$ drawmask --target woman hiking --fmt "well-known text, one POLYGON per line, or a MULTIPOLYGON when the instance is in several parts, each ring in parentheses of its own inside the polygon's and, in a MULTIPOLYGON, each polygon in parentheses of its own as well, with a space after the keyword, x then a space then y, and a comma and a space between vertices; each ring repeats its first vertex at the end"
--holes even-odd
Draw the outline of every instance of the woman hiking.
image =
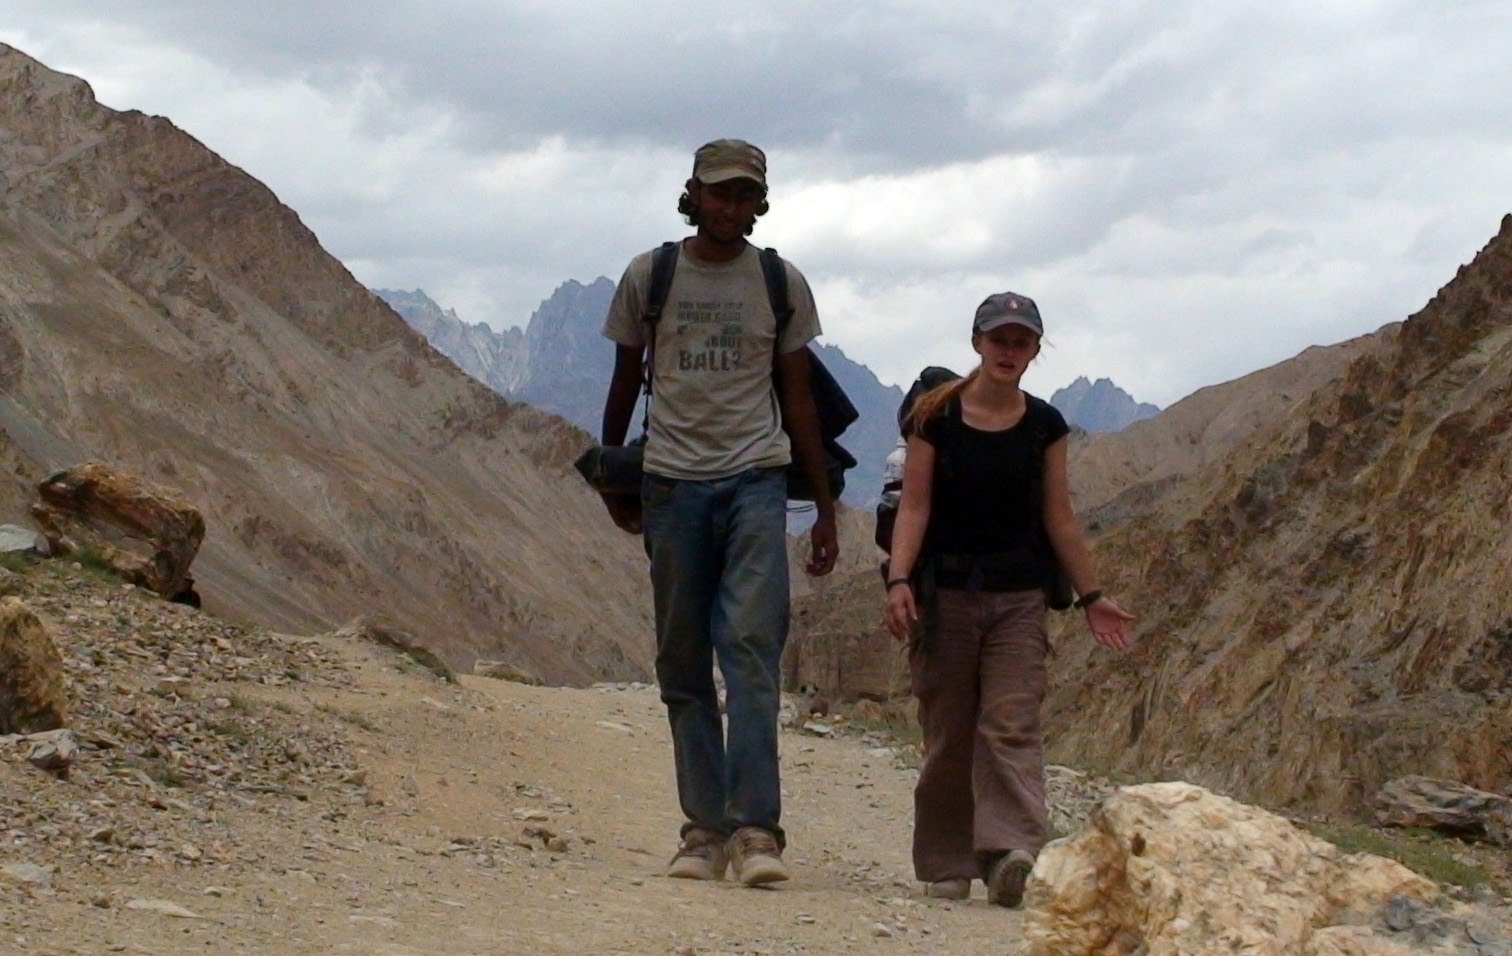
POLYGON ((1022 390, 1019 380, 1039 352, 1044 328, 1036 304, 1025 296, 1005 292, 988 297, 975 312, 971 342, 982 361, 971 373, 923 394, 909 414, 903 484, 887 575, 887 625, 899 640, 908 640, 911 679, 923 732, 924 762, 915 792, 914 866, 930 897, 968 899, 973 878, 985 881, 989 902, 1017 907, 1036 854, 1048 838, 1039 712, 1046 688, 1046 586, 1060 568, 1073 586, 1095 640, 1112 650, 1128 647, 1131 616, 1099 587, 1087 541, 1072 510, 1067 481, 1067 425, 1059 410, 1022 390))

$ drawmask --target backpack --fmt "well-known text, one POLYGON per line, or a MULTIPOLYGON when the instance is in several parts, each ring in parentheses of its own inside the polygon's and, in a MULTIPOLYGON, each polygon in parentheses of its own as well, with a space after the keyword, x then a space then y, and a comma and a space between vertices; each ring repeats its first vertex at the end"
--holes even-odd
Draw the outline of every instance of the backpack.
MULTIPOLYGON (((897 413, 900 437, 892 452, 888 456, 884 472, 883 492, 875 513, 874 540, 878 547, 890 554, 892 536, 901 499, 903 470, 906 460, 907 439, 903 436, 906 422, 916 402, 921 396, 937 387, 961 377, 956 373, 943 367, 931 366, 922 371, 906 393, 897 413)), ((1074 592, 1048 540, 1048 534, 1042 530, 1048 561, 1048 574, 1044 588, 1048 604, 1053 610, 1065 610, 1073 605, 1074 592)), ((1037 458, 1033 494, 1038 501, 1043 499, 1042 458, 1037 458)), ((937 471, 951 466, 943 447, 937 450, 935 466, 937 471)), ((1048 446, 1047 436, 1039 434, 1035 443, 1043 449, 1048 446)), ((883 572, 885 579, 887 575, 885 562, 883 572)))
MULTIPOLYGON (((845 486, 845 471, 857 465, 856 460, 837 440, 859 417, 859 412, 839 384, 812 349, 806 347, 810 387, 816 408, 826 477, 832 499, 838 499, 845 486)), ((644 393, 651 395, 651 373, 654 360, 654 327, 664 310, 681 248, 680 242, 667 241, 653 252, 651 272, 643 320, 653 326, 646 339, 652 344, 644 374, 644 393)), ((776 346, 792 317, 794 310, 790 302, 786 269, 775 248, 765 248, 759 252, 761 269, 772 311, 777 320, 774 344, 774 364, 776 357, 776 346)), ((815 492, 796 460, 787 468, 788 498, 794 501, 814 501, 815 492)))
POLYGON ((945 367, 931 366, 922 370, 905 395, 897 411, 897 422, 900 436, 884 465, 882 494, 876 509, 874 540, 879 548, 890 554, 891 539, 901 498, 903 470, 906 459, 907 440, 904 436, 906 422, 920 396, 961 376, 945 367))

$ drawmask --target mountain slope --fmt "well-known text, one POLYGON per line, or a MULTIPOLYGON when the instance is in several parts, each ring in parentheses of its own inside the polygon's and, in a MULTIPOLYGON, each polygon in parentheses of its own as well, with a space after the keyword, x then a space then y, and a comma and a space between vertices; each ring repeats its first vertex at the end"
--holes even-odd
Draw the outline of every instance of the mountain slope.
POLYGON ((10 47, 0 47, 0 316, 0 462, 6 466, 0 508, 18 518, 42 474, 87 458, 103 458, 182 491, 205 513, 209 532, 194 570, 207 605, 255 622, 286 628, 323 627, 360 613, 383 612, 465 668, 478 656, 505 657, 549 679, 573 681, 647 674, 647 611, 635 541, 612 530, 598 501, 570 477, 570 460, 589 438, 555 417, 506 401, 460 372, 348 273, 269 190, 161 118, 113 111, 96 103, 86 83, 51 71, 10 47))
MULTIPOLYGON (((1070 465, 1077 508, 1095 537, 1102 583, 1137 614, 1138 646, 1123 656, 1096 647, 1078 614, 1051 615, 1054 649, 1044 721, 1052 760, 1139 778, 1188 779, 1265 805, 1358 812, 1388 778, 1410 774, 1449 777, 1497 793, 1512 787, 1512 621, 1512 515, 1512 216, 1496 238, 1417 315, 1355 340, 1317 349, 1231 382, 1212 386, 1118 433, 1076 439, 1070 465)), ((792 642, 798 660, 839 661, 873 694, 906 688, 902 663, 878 621, 883 603, 875 571, 862 570, 801 599, 792 642)))
POLYGON ((1124 660, 1098 651, 1079 633, 1060 643, 1059 680, 1046 705, 1057 757, 1096 766, 1181 776, 1266 802, 1356 809, 1390 777, 1411 773, 1454 778, 1494 792, 1512 787, 1512 596, 1505 590, 1512 568, 1512 216, 1496 238, 1421 310, 1354 360, 1344 375, 1314 392, 1156 506, 1107 525, 1099 543, 1108 583, 1140 613, 1141 644, 1124 660))
POLYGON ((1183 479, 1242 448, 1258 430, 1291 413, 1316 390, 1342 376, 1356 359, 1391 346, 1401 323, 1392 323, 1370 334, 1328 346, 1314 346, 1289 359, 1231 381, 1202 388, 1161 412, 1156 418, 1139 421, 1118 432, 1073 439, 1070 455, 1073 498, 1083 516, 1098 523, 1149 506, 1153 498, 1180 489, 1183 479))

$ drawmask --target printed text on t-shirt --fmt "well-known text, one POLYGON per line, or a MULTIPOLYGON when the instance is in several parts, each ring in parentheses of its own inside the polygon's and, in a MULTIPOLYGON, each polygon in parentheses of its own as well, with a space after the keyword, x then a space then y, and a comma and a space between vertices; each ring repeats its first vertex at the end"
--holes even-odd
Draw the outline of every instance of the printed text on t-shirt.
POLYGON ((739 368, 745 351, 745 330, 742 320, 744 301, 695 301, 681 300, 676 305, 677 362, 679 371, 727 372, 739 368))

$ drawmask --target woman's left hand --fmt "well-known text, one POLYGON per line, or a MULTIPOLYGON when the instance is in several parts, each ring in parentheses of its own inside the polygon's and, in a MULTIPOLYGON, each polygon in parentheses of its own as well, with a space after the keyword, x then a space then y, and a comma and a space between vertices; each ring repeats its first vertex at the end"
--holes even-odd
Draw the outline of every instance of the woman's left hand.
POLYGON ((1088 623, 1098 643, 1110 649, 1120 650, 1129 647, 1133 642, 1132 636, 1129 632, 1128 623, 1135 620, 1135 616, 1126 611, 1110 597, 1102 596, 1084 608, 1088 623))

